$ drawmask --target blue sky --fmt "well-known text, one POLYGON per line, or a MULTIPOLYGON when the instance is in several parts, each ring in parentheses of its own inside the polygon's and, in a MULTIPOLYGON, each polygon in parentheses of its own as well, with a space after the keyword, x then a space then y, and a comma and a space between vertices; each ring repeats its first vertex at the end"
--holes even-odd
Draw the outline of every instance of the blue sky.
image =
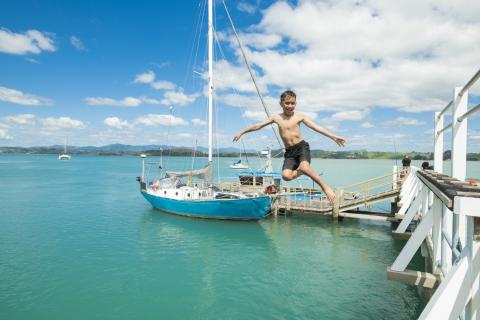
MULTIPOLYGON (((116 143, 135 144, 167 144, 181 146, 206 145, 206 100, 205 95, 206 47, 205 0, 190 1, 11 1, 3 2, 0 19, 0 146, 32 146, 61 144, 67 135, 70 144, 80 146, 116 143)), ((480 67, 480 3, 472 1, 404 1, 396 3, 381 1, 251 1, 226 1, 241 37, 270 111, 279 113, 278 96, 284 89, 294 89, 298 95, 298 109, 322 126, 348 139, 347 149, 418 151, 432 151, 434 110, 439 110, 451 100, 454 86, 463 86, 480 67)), ((235 146, 231 141, 237 132, 265 117, 227 22, 222 5, 220 1, 216 5, 216 133, 216 145, 223 147, 235 146)), ((261 149, 268 145, 278 146, 269 128, 243 137, 247 147, 261 149)), ((337 144, 304 127, 304 135, 314 149, 338 150, 337 144)), ((477 116, 469 120, 468 152, 480 152, 480 126, 477 116)), ((470 90, 469 105, 479 104, 480 83, 470 90)), ((450 136, 445 135, 447 147, 450 136)))

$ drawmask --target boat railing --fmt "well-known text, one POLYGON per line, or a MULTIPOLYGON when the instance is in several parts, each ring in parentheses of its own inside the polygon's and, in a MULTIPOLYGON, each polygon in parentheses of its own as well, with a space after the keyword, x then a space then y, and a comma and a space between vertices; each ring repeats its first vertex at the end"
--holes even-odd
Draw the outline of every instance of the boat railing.
POLYGON ((434 170, 420 170, 408 177, 408 188, 403 187, 402 206, 398 214, 405 216, 394 233, 405 234, 413 221, 418 220, 416 228, 410 235, 408 241, 387 272, 388 278, 418 285, 436 290, 418 319, 455 319, 460 318, 471 319, 480 318, 480 282, 479 278, 480 266, 479 244, 476 240, 475 226, 480 217, 480 188, 475 186, 474 181, 466 181, 466 160, 468 135, 467 128, 467 119, 480 110, 480 104, 468 109, 468 90, 480 77, 480 69, 465 85, 454 89, 453 99, 439 112, 435 112, 434 143, 434 170), (448 130, 452 130, 451 154, 451 176, 443 174, 444 141, 443 133, 448 130), (426 258, 426 272, 413 271, 406 269, 411 260, 420 247, 426 258), (444 126, 444 113, 451 109, 451 123, 444 126))

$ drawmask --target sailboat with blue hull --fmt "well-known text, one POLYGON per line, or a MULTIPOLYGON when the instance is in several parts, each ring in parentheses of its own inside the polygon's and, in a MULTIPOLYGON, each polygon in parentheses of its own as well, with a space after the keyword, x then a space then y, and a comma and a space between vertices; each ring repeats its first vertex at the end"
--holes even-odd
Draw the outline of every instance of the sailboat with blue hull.
POLYGON ((264 218, 270 213, 271 207, 271 200, 269 196, 238 199, 187 200, 179 200, 152 195, 146 192, 142 192, 143 196, 151 203, 153 207, 169 213, 179 215, 195 218, 224 219, 227 220, 258 220, 264 218))
POLYGON ((182 172, 167 172, 163 178, 156 180, 145 179, 145 155, 142 155, 142 176, 138 178, 142 195, 155 208, 164 212, 188 217, 214 219, 239 220, 258 220, 270 215, 272 198, 261 185, 258 189, 240 190, 225 192, 213 185, 211 176, 213 136, 213 92, 214 88, 213 77, 213 28, 212 19, 213 15, 212 0, 208 0, 208 17, 209 21, 208 32, 208 69, 209 73, 208 82, 208 163, 204 168, 182 172), (203 183, 192 183, 193 177, 203 179, 203 183))

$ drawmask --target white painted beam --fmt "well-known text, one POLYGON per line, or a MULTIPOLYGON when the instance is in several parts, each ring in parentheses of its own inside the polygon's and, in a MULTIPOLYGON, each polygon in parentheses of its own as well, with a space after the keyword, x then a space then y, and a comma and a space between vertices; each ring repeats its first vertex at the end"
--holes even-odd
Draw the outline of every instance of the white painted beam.
MULTIPOLYGON (((401 222, 397 228, 394 232, 395 233, 404 233, 415 216, 418 212, 419 211, 422 198, 421 197, 419 193, 411 205, 408 208, 407 212, 401 222)), ((399 212, 403 210, 405 205, 404 204, 399 212)))
MULTIPOLYGON (((464 254, 458 264, 452 267, 451 271, 446 276, 444 280, 437 289, 420 316, 419 319, 437 320, 442 319, 457 319, 460 313, 453 312, 459 308, 457 305, 461 302, 459 298, 463 298, 464 292, 469 292, 466 287, 466 279, 469 267, 469 262, 467 256, 464 254)), ((465 305, 464 303, 461 309, 463 309, 465 305)))
POLYGON ((401 216, 405 214, 408 208, 409 208, 416 197, 419 198, 418 194, 421 186, 421 184, 417 178, 417 182, 411 187, 411 190, 405 198, 400 201, 401 207, 397 214, 401 216))
POLYGON ((408 241, 392 265, 390 270, 397 271, 404 271, 410 262, 412 258, 428 234, 433 225, 433 209, 431 209, 423 218, 408 241))
POLYGON ((452 125, 453 123, 452 132, 452 159, 451 163, 452 167, 452 177, 456 178, 462 181, 466 180, 466 164, 467 142, 467 119, 461 122, 457 121, 459 117, 467 112, 468 90, 461 96, 458 95, 462 89, 459 87, 454 89, 454 101, 452 109, 452 125))
POLYGON ((438 265, 441 265, 441 249, 442 233, 441 235, 442 227, 442 213, 443 205, 442 201, 438 198, 434 197, 433 209, 434 215, 434 219, 432 231, 433 255, 433 272, 438 274, 438 265))
POLYGON ((458 196, 454 198, 454 210, 455 214, 467 216, 471 216, 480 217, 480 198, 464 197, 458 197, 458 196))

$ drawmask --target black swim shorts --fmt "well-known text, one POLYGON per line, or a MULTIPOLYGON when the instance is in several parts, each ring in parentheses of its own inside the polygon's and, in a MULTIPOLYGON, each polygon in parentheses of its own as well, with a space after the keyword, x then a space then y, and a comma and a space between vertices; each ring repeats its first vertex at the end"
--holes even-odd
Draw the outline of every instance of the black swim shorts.
POLYGON ((285 160, 283 165, 282 170, 289 169, 293 170, 297 169, 302 161, 306 161, 311 162, 311 157, 309 144, 303 140, 302 141, 290 147, 286 148, 286 151, 284 155, 285 160))

